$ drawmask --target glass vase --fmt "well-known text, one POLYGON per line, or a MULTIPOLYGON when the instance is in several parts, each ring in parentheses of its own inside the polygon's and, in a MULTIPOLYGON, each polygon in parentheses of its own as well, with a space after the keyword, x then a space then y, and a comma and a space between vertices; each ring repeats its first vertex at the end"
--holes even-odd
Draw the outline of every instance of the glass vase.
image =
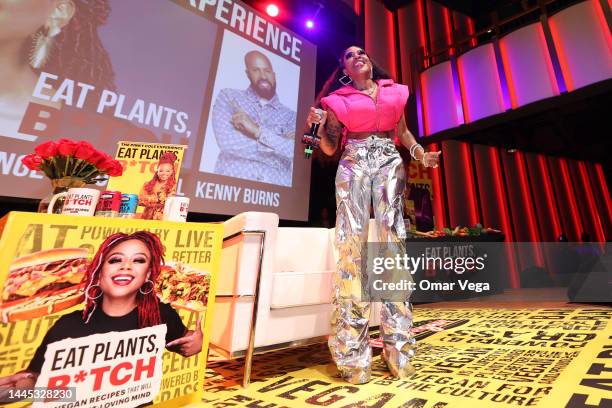
MULTIPOLYGON (((38 208, 38 213, 47 213, 49 205, 54 195, 64 192, 71 188, 83 187, 86 183, 82 178, 74 177, 65 177, 58 179, 51 179, 53 190, 50 194, 46 195, 40 202, 38 208)), ((63 205, 65 200, 64 197, 61 197, 55 201, 53 209, 51 213, 58 214, 62 212, 63 205)))

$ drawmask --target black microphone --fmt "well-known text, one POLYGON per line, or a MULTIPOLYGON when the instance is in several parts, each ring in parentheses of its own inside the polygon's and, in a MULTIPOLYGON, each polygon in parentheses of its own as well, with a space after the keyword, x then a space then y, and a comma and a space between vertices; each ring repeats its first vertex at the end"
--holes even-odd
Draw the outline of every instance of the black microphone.
POLYGON ((317 137, 318 137, 318 130, 320 126, 320 123, 312 123, 310 128, 310 132, 306 134, 311 135, 317 137))
MULTIPOLYGON (((306 159, 310 158, 314 150, 319 148, 321 138, 318 135, 318 130, 321 124, 313 122, 311 125, 309 132, 303 135, 302 142, 305 146, 304 154, 306 159)), ((322 112, 319 108, 317 111, 322 118, 322 112)))

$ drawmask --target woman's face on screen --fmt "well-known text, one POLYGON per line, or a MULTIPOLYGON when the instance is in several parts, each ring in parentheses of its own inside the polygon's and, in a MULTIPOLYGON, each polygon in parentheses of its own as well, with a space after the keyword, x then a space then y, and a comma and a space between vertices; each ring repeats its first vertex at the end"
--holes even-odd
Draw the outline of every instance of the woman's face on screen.
POLYGON ((171 164, 167 163, 162 163, 164 164, 159 165, 157 172, 158 177, 160 181, 165 182, 171 177, 173 171, 173 167, 171 164))
POLYGON ((55 5, 53 0, 0 0, 0 40, 23 40, 28 38, 45 25, 55 5))
POLYGON ((132 239, 123 242, 114 247, 105 258, 101 271, 99 284, 104 296, 112 298, 119 298, 135 296, 140 287, 143 285, 148 278, 151 259, 151 255, 147 247, 142 241, 136 239, 132 239))

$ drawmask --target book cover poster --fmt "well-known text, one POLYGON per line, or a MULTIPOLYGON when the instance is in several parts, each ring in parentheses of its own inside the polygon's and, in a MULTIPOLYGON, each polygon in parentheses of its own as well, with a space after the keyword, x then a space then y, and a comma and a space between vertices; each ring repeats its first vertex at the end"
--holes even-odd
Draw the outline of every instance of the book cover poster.
POLYGON ((146 143, 119 141, 115 159, 121 162, 124 170, 122 176, 110 178, 107 189, 111 191, 119 191, 124 194, 133 194, 138 195, 138 205, 135 218, 158 220, 162 220, 166 198, 176 195, 179 182, 179 175, 186 147, 184 145, 146 143))
POLYGON ((55 401, 51 406, 107 407, 114 406, 136 406, 152 402, 157 406, 180 406, 200 401, 208 346, 211 330, 216 280, 220 262, 223 228, 221 224, 189 223, 96 217, 80 217, 19 212, 11 212, 0 220, 0 335, 0 385, 0 405, 16 407, 41 400, 19 402, 4 393, 10 389, 31 389, 34 385, 48 389, 75 388, 76 401, 55 401))

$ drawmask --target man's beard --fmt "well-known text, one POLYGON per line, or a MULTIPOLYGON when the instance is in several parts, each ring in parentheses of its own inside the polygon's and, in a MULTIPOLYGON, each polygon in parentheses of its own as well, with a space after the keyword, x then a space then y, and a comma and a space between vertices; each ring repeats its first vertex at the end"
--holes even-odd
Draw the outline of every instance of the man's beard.
POLYGON ((262 79, 262 80, 257 81, 257 82, 254 87, 255 90, 257 94, 261 97, 265 99, 271 99, 275 94, 275 84, 274 86, 271 82, 262 79), (261 86, 262 83, 266 83, 270 85, 268 88, 261 86))

